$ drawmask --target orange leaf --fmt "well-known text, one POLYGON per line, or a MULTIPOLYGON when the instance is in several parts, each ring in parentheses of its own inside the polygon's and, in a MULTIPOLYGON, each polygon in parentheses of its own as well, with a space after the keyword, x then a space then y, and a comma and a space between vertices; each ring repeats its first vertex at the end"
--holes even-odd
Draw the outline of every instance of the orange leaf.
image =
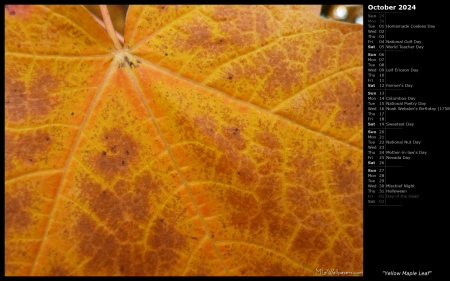
POLYGON ((308 7, 298 6, 129 6, 125 28, 125 48, 116 52, 106 32, 82 6, 6 6, 5 11, 5 204, 5 266, 7 275, 319 275, 317 269, 331 267, 361 275, 362 267, 362 27, 321 19, 308 7))

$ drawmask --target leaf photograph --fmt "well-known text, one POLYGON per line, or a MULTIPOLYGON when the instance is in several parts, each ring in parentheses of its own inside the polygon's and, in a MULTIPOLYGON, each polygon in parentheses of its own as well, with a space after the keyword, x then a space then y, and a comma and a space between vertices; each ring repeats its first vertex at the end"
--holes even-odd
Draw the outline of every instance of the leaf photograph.
POLYGON ((111 20, 113 11, 102 4, 97 17, 82 5, 5 5, 5 274, 11 276, 315 276, 328 269, 337 269, 350 275, 363 275, 363 26, 321 18, 311 5, 244 5, 130 6, 122 18, 111 20))

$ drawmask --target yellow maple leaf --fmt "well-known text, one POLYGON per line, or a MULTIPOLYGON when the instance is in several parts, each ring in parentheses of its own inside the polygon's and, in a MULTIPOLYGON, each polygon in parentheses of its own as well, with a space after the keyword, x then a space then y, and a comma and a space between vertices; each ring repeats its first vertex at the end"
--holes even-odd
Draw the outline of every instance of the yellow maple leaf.
POLYGON ((5 6, 5 266, 7 275, 319 275, 317 268, 337 268, 341 271, 362 272, 362 27, 320 19, 306 6, 193 6, 130 6, 126 19, 124 48, 116 49, 107 34, 82 6, 5 6))

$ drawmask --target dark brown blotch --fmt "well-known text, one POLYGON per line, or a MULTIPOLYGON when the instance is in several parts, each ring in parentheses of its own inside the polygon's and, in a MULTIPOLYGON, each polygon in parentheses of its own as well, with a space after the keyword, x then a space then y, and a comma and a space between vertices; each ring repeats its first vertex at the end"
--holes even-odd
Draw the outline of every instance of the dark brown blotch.
POLYGON ((159 222, 154 224, 151 228, 150 235, 148 239, 148 245, 153 249, 163 248, 170 249, 175 249, 179 250, 183 248, 183 247, 187 245, 187 238, 178 231, 175 228, 172 224, 168 223, 163 223, 159 222))
POLYGON ((22 189, 12 192, 5 192, 5 232, 7 236, 9 232, 17 232, 24 231, 32 222, 32 217, 28 209, 31 205, 33 203, 30 191, 26 189, 22 189))
POLYGON ((82 214, 77 221, 75 229, 76 241, 79 241, 77 248, 82 255, 91 259, 85 264, 84 269, 86 274, 98 274, 98 270, 100 269, 109 275, 113 274, 116 269, 116 261, 118 250, 120 245, 113 235, 101 226, 96 226, 96 224, 90 217, 85 214, 82 214))
POLYGON ((254 215, 258 213, 258 203, 252 195, 245 193, 238 192, 233 190, 229 190, 226 195, 226 196, 223 200, 233 211, 230 212, 231 216, 231 224, 241 229, 245 229, 249 224, 254 215))
POLYGON ((257 141, 264 146, 265 146, 272 149, 277 149, 281 148, 281 146, 279 138, 274 134, 270 132, 262 132, 257 135, 257 141))
POLYGON ((24 82, 15 78, 16 74, 12 72, 10 76, 7 71, 5 79, 5 104, 6 120, 9 120, 13 122, 18 122, 24 119, 27 115, 26 87, 24 82))
POLYGON ((101 140, 102 140, 106 149, 93 156, 91 159, 91 164, 95 173, 102 176, 105 180, 110 181, 119 175, 125 176, 129 173, 131 166, 137 162, 139 154, 138 142, 130 135, 126 133, 120 128, 115 128, 105 132, 101 140))
MULTIPOLYGON (((222 126, 221 129, 222 134, 226 139, 226 141, 233 145, 235 149, 241 150, 245 149, 247 144, 246 139, 245 140, 242 133, 242 129, 239 128, 241 127, 233 126, 222 126)), ((221 136, 216 136, 216 142, 220 143, 222 141, 217 138, 221 138, 221 136)))
MULTIPOLYGON (((145 222, 154 206, 151 205, 149 198, 151 196, 155 196, 159 191, 162 186, 162 182, 154 179, 147 174, 136 177, 136 180, 131 182, 123 180, 116 182, 112 189, 106 188, 86 177, 82 179, 82 190, 81 197, 83 201, 87 203, 90 209, 103 221, 109 226, 114 229, 121 228, 123 222, 130 218, 134 221, 139 222, 145 222)), ((124 231, 133 231, 129 229, 124 229, 124 231)))
POLYGON ((292 169, 286 173, 286 176, 289 181, 295 184, 299 184, 311 190, 317 191, 325 188, 323 180, 321 173, 317 173, 318 170, 322 169, 320 162, 315 156, 310 153, 306 153, 298 151, 292 158, 288 160, 287 165, 288 167, 292 167, 292 169))
POLYGON ((57 107, 60 101, 57 97, 51 96, 51 92, 56 92, 60 86, 61 80, 54 76, 43 70, 33 75, 28 86, 21 80, 17 78, 22 76, 14 71, 14 69, 8 69, 5 81, 5 96, 8 103, 5 104, 6 115, 9 120, 13 122, 18 122, 22 121, 28 117, 34 119, 47 116, 56 107, 57 107))
POLYGON ((213 33, 212 33, 210 25, 206 22, 202 20, 196 19, 192 24, 186 27, 189 37, 184 42, 180 42, 180 46, 182 46, 188 49, 201 47, 205 48, 209 48, 213 42, 213 36, 212 38, 213 33))

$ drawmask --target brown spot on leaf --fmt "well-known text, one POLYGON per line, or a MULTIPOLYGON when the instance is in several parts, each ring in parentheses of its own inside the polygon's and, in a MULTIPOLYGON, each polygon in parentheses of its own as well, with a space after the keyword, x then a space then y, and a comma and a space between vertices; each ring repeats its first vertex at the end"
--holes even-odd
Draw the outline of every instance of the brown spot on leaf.
POLYGON ((92 236, 95 231, 97 227, 94 221, 88 216, 83 214, 78 220, 76 226, 76 233, 77 235, 81 235, 80 238, 84 238, 85 242, 90 242, 88 243, 80 243, 80 249, 83 254, 83 255, 90 256, 94 253, 95 249, 94 250, 95 245, 91 242, 96 238, 92 236), (89 235, 88 236, 89 232, 92 235, 89 235))
POLYGON ((229 43, 236 45, 241 45, 246 46, 253 43, 255 36, 252 34, 255 32, 254 27, 256 26, 252 22, 264 21, 264 18, 254 18, 254 14, 255 10, 252 11, 250 6, 248 7, 244 6, 240 8, 229 6, 225 6, 221 7, 216 7, 212 8, 212 18, 219 22, 220 31, 229 43))
POLYGON ((144 276, 155 275, 157 274, 156 270, 159 262, 158 257, 155 251, 151 251, 145 252, 144 248, 140 245, 128 244, 120 245, 119 254, 117 258, 117 268, 120 272, 120 275, 131 276, 129 275, 138 276, 144 276))
POLYGON ((184 42, 180 42, 180 45, 188 49, 197 48, 201 46, 205 48, 209 48, 213 40, 211 28, 207 22, 203 20, 196 18, 192 24, 186 26, 188 37, 184 42))
MULTIPOLYGON (((147 174, 143 174, 137 177, 135 181, 127 181, 121 180, 116 183, 111 190, 104 187, 94 182, 89 178, 85 177, 82 181, 82 189, 81 198, 86 201, 91 210, 97 214, 107 225, 114 229, 124 227, 121 223, 129 218, 138 222, 144 222, 154 207, 150 204, 149 196, 157 196, 159 191, 163 184, 161 180, 156 180, 147 174)), ((124 228, 123 231, 129 232, 132 237, 133 230, 124 228)), ((137 227, 135 231, 140 231, 137 227)))
POLYGON ((163 188, 164 184, 161 180, 154 177, 149 174, 149 172, 145 172, 139 176, 136 177, 135 185, 138 187, 138 193, 140 192, 145 193, 143 192, 148 192, 153 196, 157 196, 163 188))
POLYGON ((260 178, 260 183, 256 190, 256 192, 261 201, 260 204, 260 218, 254 218, 253 221, 254 226, 261 223, 261 218, 269 226, 268 229, 271 238, 281 240, 291 231, 292 226, 292 222, 295 218, 292 216, 285 214, 281 199, 281 191, 283 187, 282 178, 277 175, 268 175, 260 178))
POLYGON ((354 251, 345 235, 342 233, 340 233, 335 240, 332 249, 332 253, 333 251, 335 261, 337 266, 343 268, 355 268, 352 263, 353 263, 354 251))
POLYGON ((52 109, 56 103, 56 97, 51 97, 50 94, 55 91, 57 91, 61 80, 45 71, 43 71, 31 82, 29 87, 30 95, 30 101, 29 105, 30 107, 30 111, 38 115, 47 115, 52 109), (34 100, 35 102, 31 104, 34 100))
MULTIPOLYGON (((221 128, 221 132, 224 137, 225 137, 227 142, 228 142, 233 145, 235 149, 242 150, 246 148, 247 141, 243 138, 242 130, 235 126, 222 126, 221 128)), ((220 136, 216 136, 216 143, 217 142, 223 141, 221 140, 217 140, 219 138, 223 138, 220 136)))
POLYGON ((352 246, 355 248, 362 248, 363 246, 363 235, 362 230, 360 227, 354 226, 347 226, 345 230, 353 242, 352 241, 352 246))
POLYGON ((238 164, 238 156, 236 152, 232 150, 232 151, 223 150, 224 152, 220 157, 218 162, 215 168, 216 173, 220 175, 227 175, 232 174, 238 164))
POLYGON ((211 138, 216 134, 217 130, 217 121, 211 117, 209 116, 202 116, 194 118, 194 123, 202 133, 211 138))
POLYGON ((361 122, 362 108, 359 106, 362 102, 362 98, 361 94, 357 91, 353 90, 352 85, 342 85, 346 83, 341 81, 337 87, 347 94, 339 94, 337 99, 341 109, 336 116, 336 120, 338 123, 342 123, 349 127, 353 127, 359 125, 361 122), (348 90, 344 90, 346 86, 348 90))
POLYGON ((157 222, 152 226, 150 231, 151 235, 148 237, 147 244, 151 249, 156 250, 158 258, 160 262, 160 266, 162 266, 165 268, 171 268, 177 264, 177 260, 181 257, 178 252, 182 252, 187 245, 188 238, 175 229, 173 225, 169 223, 163 223, 157 222))
POLYGON ((294 252, 298 252, 307 251, 316 252, 315 249, 324 250, 326 249, 328 241, 327 237, 321 233, 313 229, 301 229, 298 233, 294 240, 291 248, 294 252))
POLYGON ((254 183, 258 180, 258 175, 256 171, 256 165, 251 161, 249 156, 245 155, 243 155, 240 160, 238 173, 238 177, 240 181, 244 184, 249 184, 254 183))
POLYGON ((39 131, 15 134, 6 131, 5 138, 5 173, 13 170, 16 165, 24 165, 29 167, 35 163, 43 161, 46 157, 52 142, 46 140, 50 140, 50 134, 43 130, 37 130, 39 131))
POLYGON ((322 176, 321 171, 322 167, 319 163, 320 159, 315 159, 312 155, 303 153, 299 151, 294 157, 287 162, 288 167, 292 167, 292 170, 287 172, 286 176, 289 182, 295 183, 299 184, 304 187, 307 187, 313 190, 320 190, 324 188, 322 176))
POLYGON ((333 178, 336 184, 335 187, 337 191, 341 194, 350 194, 356 192, 360 190, 360 185, 362 181, 362 172, 358 168, 351 164, 352 162, 351 157, 348 156, 343 162, 337 162, 332 166, 334 167, 333 172, 333 178))
POLYGON ((232 174, 237 174, 241 182, 248 185, 257 181, 258 177, 256 170, 256 166, 249 155, 245 154, 246 141, 241 134, 236 132, 236 127, 232 126, 230 127, 222 126, 221 133, 214 136, 214 146, 216 146, 221 153, 215 168, 216 174, 220 177, 232 174))
POLYGON ((11 74, 6 73, 5 82, 5 107, 6 115, 9 120, 13 122, 18 122, 22 120, 26 117, 27 112, 26 108, 27 104, 26 97, 26 87, 24 82, 20 80, 16 79, 14 74, 10 75, 11 74))
POLYGON ((262 132, 257 135, 257 141, 263 145, 272 149, 277 149, 281 147, 281 145, 277 136, 274 134, 270 132, 262 132))
POLYGON ((6 233, 11 231, 16 232, 21 232, 31 224, 33 220, 31 215, 28 209, 33 202, 31 196, 30 191, 26 189, 22 189, 12 192, 5 192, 5 229, 6 233))
POLYGON ((97 196, 90 201, 92 209, 104 220, 106 220, 112 224, 114 224, 113 220, 123 217, 123 212, 122 205, 119 198, 114 195, 111 191, 107 190, 102 190, 97 196))
POLYGON ((336 104, 340 110, 336 113, 335 122, 341 126, 344 125, 348 127, 354 127, 360 125, 361 121, 362 111, 363 110, 361 106, 362 102, 362 96, 360 89, 362 86, 362 81, 359 73, 355 71, 347 71, 345 77, 339 76, 331 77, 329 83, 330 84, 335 84, 334 88, 327 85, 323 85, 323 99, 320 100, 321 105, 336 104))
MULTIPOLYGON (((271 66, 270 71, 266 74, 267 76, 262 88, 256 92, 267 103, 262 106, 266 107, 270 104, 272 104, 281 97, 286 98, 293 94, 298 89, 299 81, 302 81, 302 67, 297 64, 292 64, 289 59, 278 47, 272 47, 266 50, 265 55, 266 59, 263 59, 264 63, 271 66)), ((247 77, 252 77, 253 75, 251 69, 243 68, 237 68, 236 71, 242 72, 238 74, 247 77)))
POLYGON ((70 270, 68 270, 62 266, 60 265, 58 265, 51 269, 51 270, 50 276, 69 276, 70 274, 70 270))
POLYGON ((104 248, 105 246, 111 248, 111 246, 105 245, 109 242, 115 243, 107 238, 111 236, 107 231, 96 225, 96 224, 88 215, 82 214, 78 220, 76 227, 75 233, 78 237, 79 243, 78 248, 81 253, 85 256, 89 257, 93 257, 99 252, 99 248, 104 248))
POLYGON ((178 249, 183 248, 186 244, 186 237, 176 230, 172 224, 166 223, 155 223, 151 228, 150 234, 151 232, 152 234, 148 239, 148 245, 153 249, 163 248, 170 249, 178 249))
POLYGON ((104 145, 106 149, 91 158, 91 164, 93 165, 93 169, 95 173, 102 176, 105 180, 110 181, 118 175, 127 175, 132 165, 137 161, 139 153, 138 146, 138 142, 130 135, 124 132, 120 127, 106 131, 102 140, 105 140, 104 145), (123 160, 127 158, 127 161, 123 160))
POLYGON ((308 69, 308 73, 310 77, 314 77, 316 79, 320 76, 330 63, 334 61, 329 58, 329 56, 333 53, 329 54, 325 51, 324 52, 324 47, 319 44, 317 44, 316 48, 312 53, 310 57, 307 62, 308 69))
POLYGON ((230 206, 233 211, 231 219, 232 224, 238 227, 246 227, 250 221, 254 216, 254 214, 258 212, 258 203, 254 197, 250 194, 237 191, 231 189, 226 192, 226 197, 222 199, 226 204, 230 206))
POLYGON ((258 265, 256 272, 260 272, 262 276, 278 276, 283 275, 284 272, 280 263, 279 262, 275 263, 269 263, 271 262, 267 263, 269 264, 259 263, 259 267, 258 265))
POLYGON ((58 98, 50 95, 52 92, 56 92, 60 84, 60 80, 45 70, 41 70, 40 72, 34 74, 31 79, 30 83, 27 85, 16 77, 22 77, 13 71, 9 71, 6 73, 5 86, 5 95, 8 101, 5 108, 9 120, 13 122, 20 122, 27 118, 45 117, 47 115, 56 107, 59 102, 58 98))
POLYGON ((119 244, 112 234, 108 232, 105 228, 96 225, 96 224, 87 214, 82 214, 77 221, 75 228, 75 233, 76 239, 73 241, 79 241, 77 248, 82 255, 91 258, 85 265, 85 273, 89 275, 94 274, 98 274, 99 270, 104 270, 106 275, 107 274, 111 275, 115 270, 115 257, 119 248, 119 244))
POLYGON ((354 224, 360 222, 362 217, 363 204, 363 200, 361 198, 361 190, 359 193, 355 193, 350 195, 343 195, 335 197, 335 205, 339 206, 339 210, 337 210, 337 214, 342 222, 345 223, 354 224))

